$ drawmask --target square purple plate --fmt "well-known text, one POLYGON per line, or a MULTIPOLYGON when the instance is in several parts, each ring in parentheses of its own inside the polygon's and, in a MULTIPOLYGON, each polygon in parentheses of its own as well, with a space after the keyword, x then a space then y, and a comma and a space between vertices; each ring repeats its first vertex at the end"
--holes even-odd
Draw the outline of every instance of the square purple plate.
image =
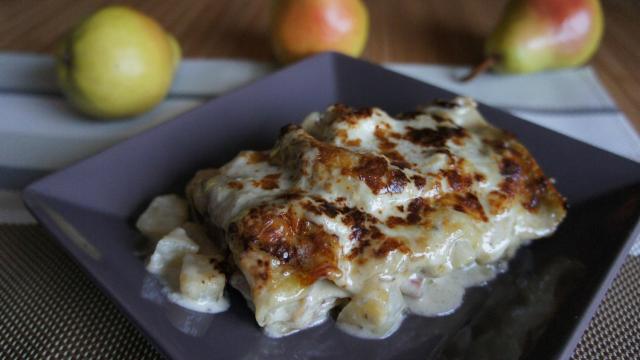
POLYGON ((165 355, 177 359, 269 359, 276 358, 423 359, 500 358, 559 359, 568 358, 636 236, 640 204, 640 165, 535 125, 498 110, 482 105, 480 110, 489 121, 516 134, 539 161, 546 173, 556 179, 559 189, 570 200, 569 216, 554 236, 522 249, 511 263, 508 271, 485 287, 468 290, 461 308, 447 316, 433 318, 409 317, 398 332, 384 340, 362 340, 342 333, 330 322, 279 340, 264 337, 242 298, 231 289, 231 310, 215 315, 193 313, 167 302, 156 279, 145 272, 143 260, 137 255, 141 240, 132 223, 154 195, 180 190, 197 169, 224 164, 240 150, 272 147, 281 126, 300 121, 307 114, 339 101, 354 106, 378 106, 392 113, 409 110, 438 98, 452 98, 452 93, 361 61, 335 54, 324 54, 296 64, 234 92, 211 101, 164 124, 32 184, 24 192, 24 200, 39 221, 165 355))

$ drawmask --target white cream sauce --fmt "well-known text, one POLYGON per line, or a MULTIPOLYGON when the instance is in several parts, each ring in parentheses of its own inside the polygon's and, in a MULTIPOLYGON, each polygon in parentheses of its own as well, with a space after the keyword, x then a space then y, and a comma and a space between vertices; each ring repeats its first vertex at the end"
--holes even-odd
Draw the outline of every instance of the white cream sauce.
POLYGON ((404 298, 410 313, 423 316, 438 316, 450 314, 456 310, 462 303, 465 291, 468 287, 480 286, 484 285, 489 281, 493 279, 500 273, 506 270, 506 264, 492 264, 488 265, 474 265, 464 269, 454 270, 441 277, 435 278, 425 278, 421 286, 422 295, 418 297, 413 297, 406 294, 404 298))
POLYGON ((169 286, 165 286, 164 289, 165 294, 170 301, 178 305, 193 311, 205 313, 217 313, 226 311, 229 308, 230 304, 227 298, 223 296, 217 300, 207 299, 193 299, 184 295, 178 291, 172 291, 169 286))
POLYGON ((388 303, 393 304, 402 310, 392 316, 386 326, 379 327, 363 326, 361 321, 342 321, 341 316, 338 317, 337 326, 343 331, 353 336, 366 339, 383 339, 393 334, 399 328, 406 317, 412 315, 428 317, 444 316, 453 313, 462 303, 466 289, 472 287, 485 285, 508 268, 505 262, 495 264, 481 265, 473 265, 463 269, 454 270, 443 276, 435 278, 414 274, 399 287, 403 297, 394 300, 390 299, 388 303), (384 329, 383 333, 374 331, 378 329, 384 329))

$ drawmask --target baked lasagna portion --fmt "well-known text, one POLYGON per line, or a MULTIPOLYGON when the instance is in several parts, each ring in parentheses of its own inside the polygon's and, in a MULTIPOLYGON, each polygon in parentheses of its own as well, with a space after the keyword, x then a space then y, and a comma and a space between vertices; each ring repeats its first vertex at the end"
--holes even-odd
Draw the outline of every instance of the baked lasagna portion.
POLYGON ((310 114, 300 126, 292 125, 284 128, 274 148, 266 152, 244 151, 223 167, 199 171, 187 187, 187 196, 192 207, 207 224, 223 230, 235 273, 231 277, 231 284, 242 292, 254 309, 257 322, 272 336, 280 336, 321 323, 335 306, 339 326, 360 336, 382 338, 393 332, 408 311, 430 315, 430 309, 420 306, 441 295, 434 290, 450 281, 467 286, 475 282, 460 279, 471 276, 481 283, 491 277, 493 264, 509 258, 525 242, 552 234, 565 215, 565 202, 525 147, 511 135, 488 124, 479 113, 472 99, 460 97, 450 101, 441 101, 415 112, 391 116, 377 108, 354 109, 343 105, 330 106, 324 113, 310 114))

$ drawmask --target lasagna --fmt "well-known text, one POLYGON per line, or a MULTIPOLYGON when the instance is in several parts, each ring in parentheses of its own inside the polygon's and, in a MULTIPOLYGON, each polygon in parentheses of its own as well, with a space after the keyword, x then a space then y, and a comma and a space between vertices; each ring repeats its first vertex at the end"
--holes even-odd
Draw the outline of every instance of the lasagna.
POLYGON ((493 278, 521 245, 553 233, 565 215, 565 201, 524 146, 508 133, 492 126, 485 121, 471 98, 459 97, 449 101, 438 101, 417 111, 391 116, 379 108, 356 109, 343 105, 334 105, 322 113, 312 113, 301 124, 286 126, 271 151, 243 151, 223 167, 200 170, 187 186, 186 196, 195 217, 211 232, 220 230, 222 239, 216 246, 224 256, 229 283, 243 294, 254 311, 257 323, 271 336, 278 337, 316 325, 334 313, 339 327, 354 335, 371 338, 383 338, 394 332, 408 312, 427 316, 449 313, 460 303, 465 287, 481 284, 493 278))

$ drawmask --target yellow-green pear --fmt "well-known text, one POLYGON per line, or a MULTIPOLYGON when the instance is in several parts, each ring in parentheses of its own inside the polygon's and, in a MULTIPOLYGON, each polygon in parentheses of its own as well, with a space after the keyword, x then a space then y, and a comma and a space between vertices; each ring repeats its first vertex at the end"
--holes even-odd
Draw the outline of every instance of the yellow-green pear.
POLYGON ((167 33, 155 20, 136 10, 129 7, 116 5, 102 8, 77 25, 60 43, 56 52, 56 67, 59 85, 67 98, 78 110, 92 117, 109 119, 133 116, 149 110, 165 98, 180 60, 181 53, 179 45, 173 36, 167 33))
POLYGON ((489 69, 503 73, 529 73, 544 70, 579 66, 584 64, 591 58, 598 48, 603 34, 604 23, 602 10, 599 0, 511 0, 507 5, 500 21, 485 43, 486 60, 462 80, 469 80, 482 71, 489 69))

